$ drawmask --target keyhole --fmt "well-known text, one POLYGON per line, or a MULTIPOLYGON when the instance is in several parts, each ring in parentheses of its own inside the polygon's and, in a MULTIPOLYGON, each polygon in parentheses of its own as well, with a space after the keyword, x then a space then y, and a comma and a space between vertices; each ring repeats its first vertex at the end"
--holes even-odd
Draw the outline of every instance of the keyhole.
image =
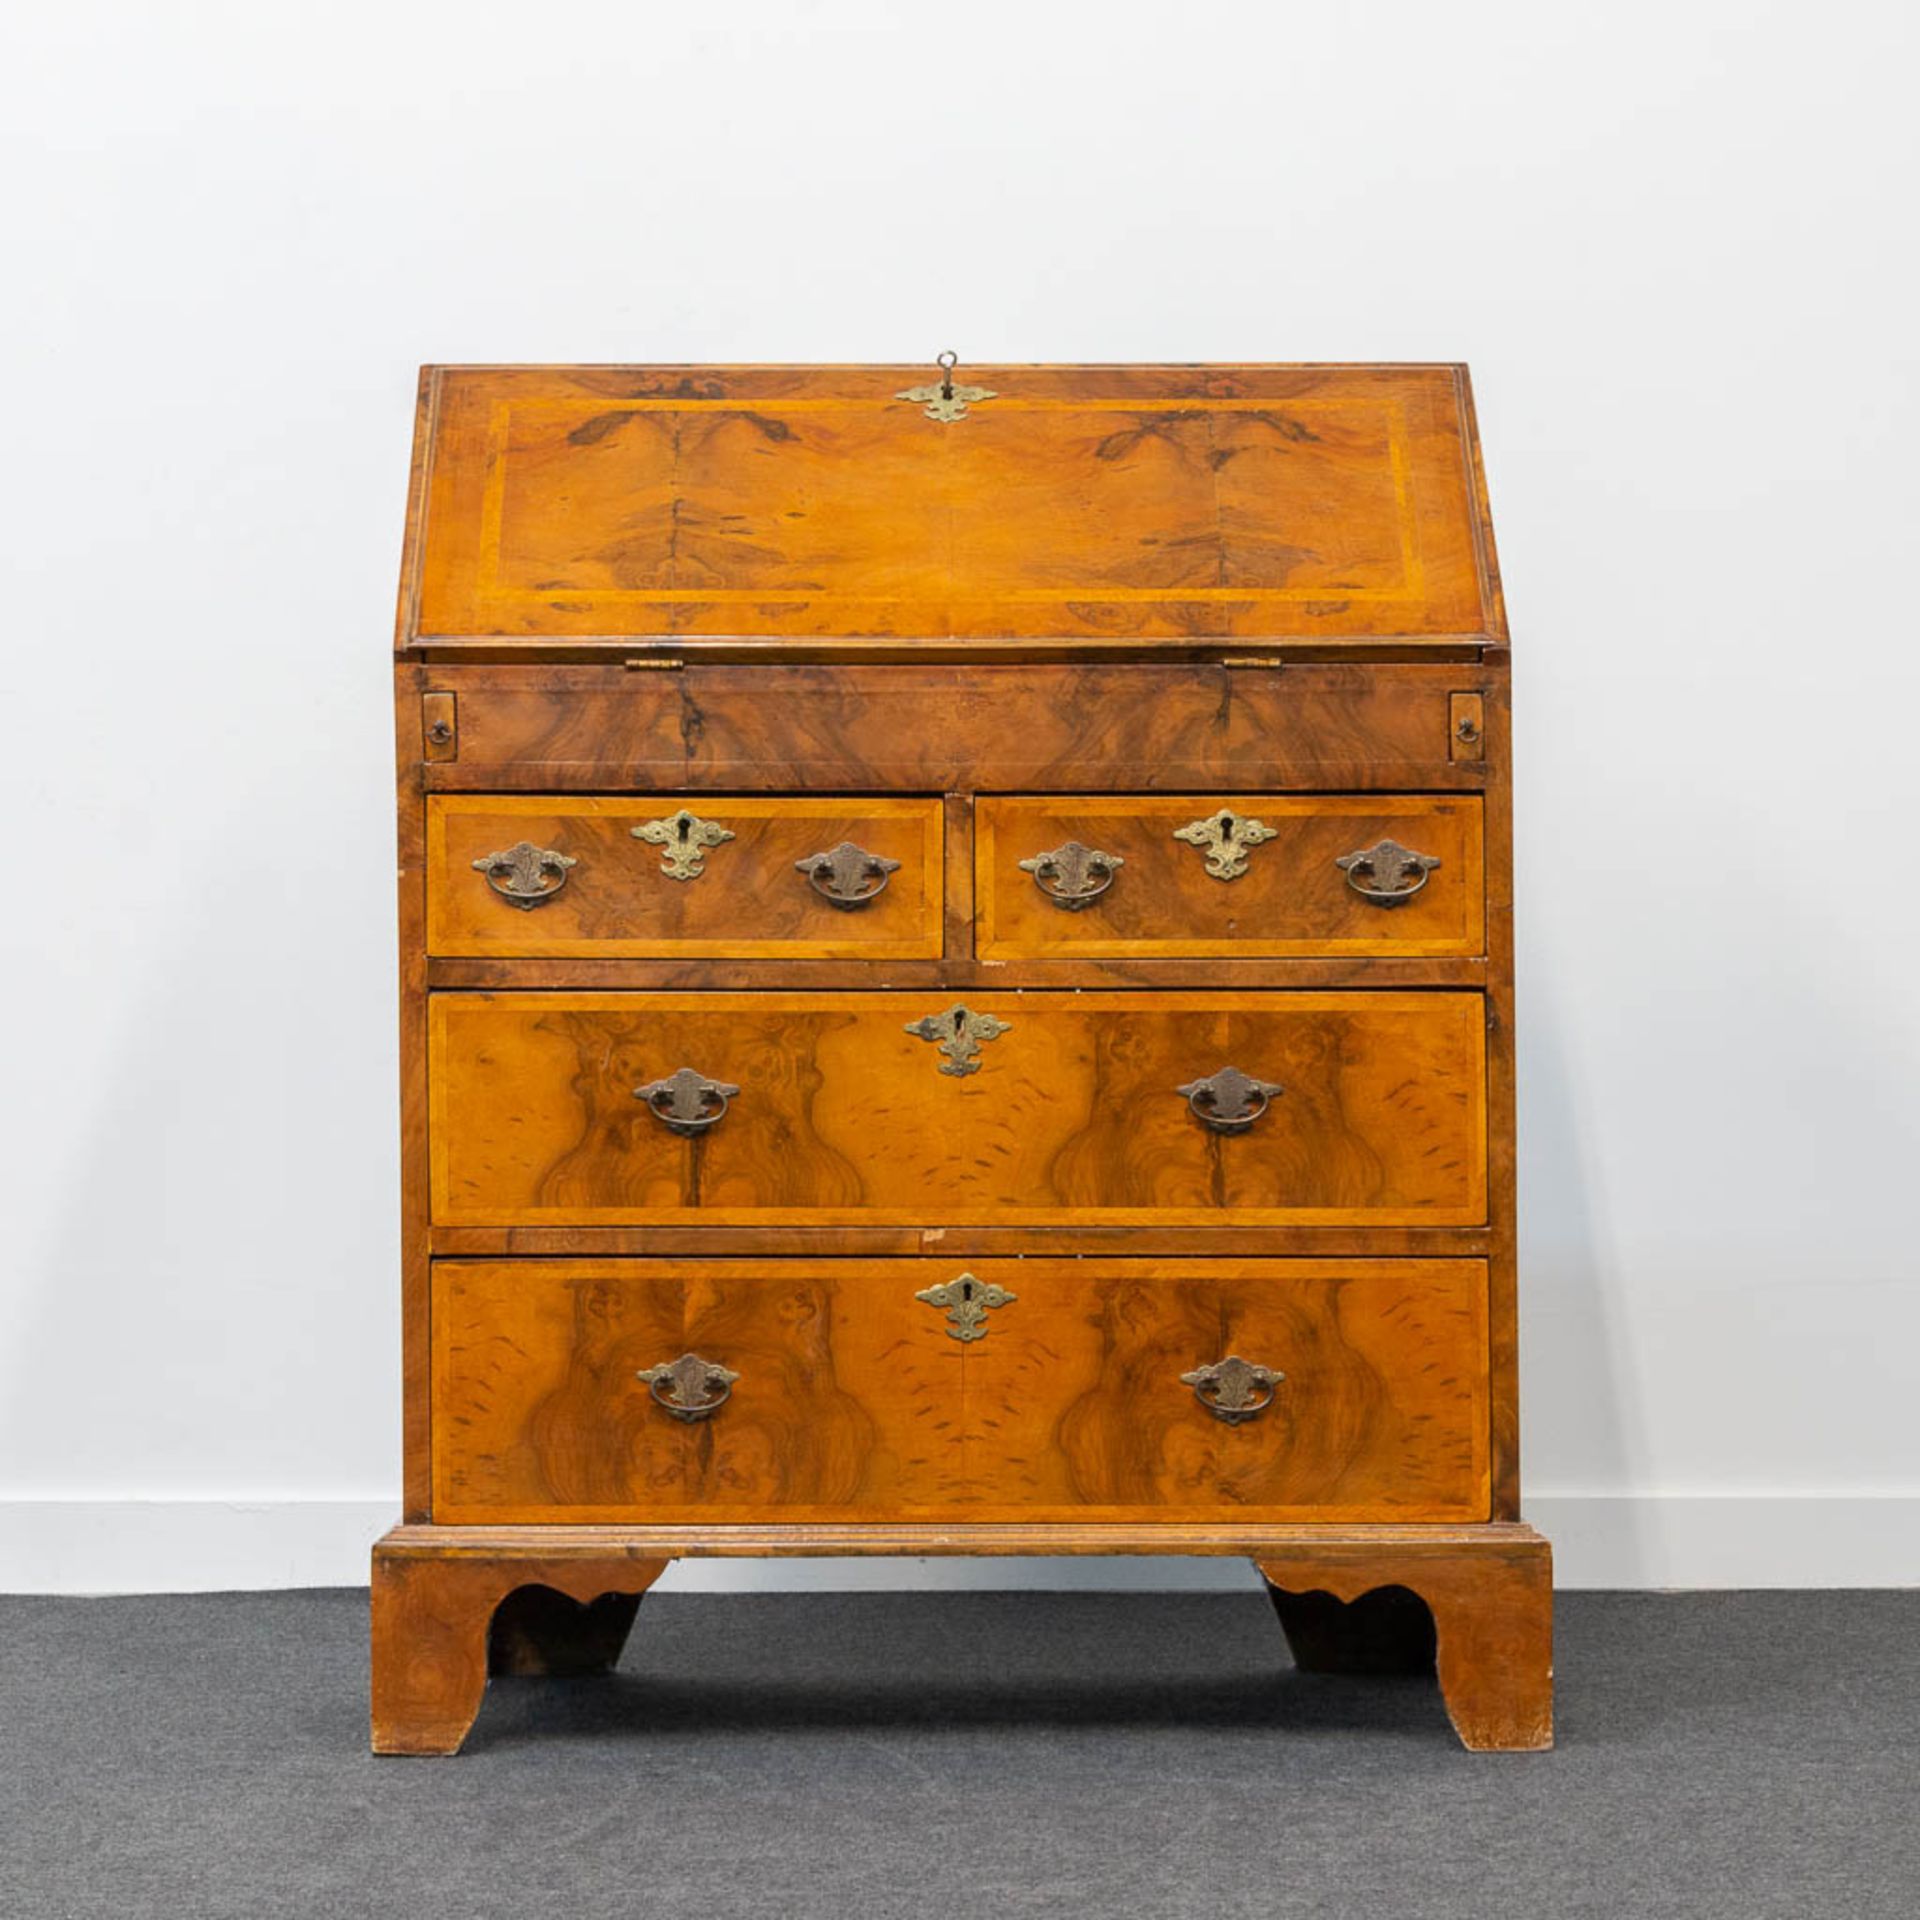
POLYGON ((1225 838, 1231 840, 1234 834, 1235 824, 1233 817, 1228 813, 1223 812, 1221 818, 1222 833, 1225 838))
POLYGON ((683 813, 676 820, 678 838, 682 845, 686 843, 690 834, 690 821, 687 815, 683 813))
POLYGON ((960 1298, 964 1304, 970 1304, 974 1297, 974 1283, 970 1280, 963 1280, 960 1284, 960 1298))

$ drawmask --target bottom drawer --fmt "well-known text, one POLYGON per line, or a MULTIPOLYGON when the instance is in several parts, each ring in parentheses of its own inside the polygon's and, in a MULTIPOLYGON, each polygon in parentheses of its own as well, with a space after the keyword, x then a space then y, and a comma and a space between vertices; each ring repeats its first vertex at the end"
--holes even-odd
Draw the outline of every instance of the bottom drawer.
POLYGON ((923 1259, 440 1261, 434 1269, 432 1386, 435 1518, 444 1523, 1108 1518, 1443 1521, 1485 1519, 1489 1512, 1486 1265, 1478 1260, 1291 1260, 991 1259, 970 1263, 923 1259))

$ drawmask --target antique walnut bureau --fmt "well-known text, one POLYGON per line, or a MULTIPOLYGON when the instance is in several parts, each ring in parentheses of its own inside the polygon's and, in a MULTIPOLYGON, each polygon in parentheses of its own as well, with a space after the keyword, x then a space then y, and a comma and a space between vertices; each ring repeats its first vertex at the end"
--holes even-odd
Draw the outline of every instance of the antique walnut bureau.
POLYGON ((1468 1746, 1541 1747, 1551 1739, 1548 1546, 1518 1518, 1507 637, 1465 369, 1449 366, 951 367, 433 368, 422 379, 397 641, 404 1150, 405 1519, 373 1552, 373 1745, 391 1753, 457 1749, 493 1672, 581 1672, 613 1661, 648 1585, 681 1555, 1167 1553, 1250 1556, 1304 1667, 1433 1667, 1468 1746))

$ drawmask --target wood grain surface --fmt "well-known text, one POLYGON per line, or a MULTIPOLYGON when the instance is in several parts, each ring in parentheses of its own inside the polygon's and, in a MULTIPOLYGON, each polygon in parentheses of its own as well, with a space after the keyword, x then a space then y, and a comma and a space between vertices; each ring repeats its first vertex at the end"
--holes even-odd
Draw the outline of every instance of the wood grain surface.
POLYGON ((372 1740, 376 1754, 447 1754, 458 1751, 481 1705, 501 1621, 531 1599, 549 1616, 557 1606, 624 1615, 676 1557, 1172 1552, 1253 1557, 1281 1601, 1296 1597, 1363 1610, 1369 1596, 1415 1594, 1430 1611, 1442 1697, 1464 1745, 1477 1750, 1535 1750, 1553 1742, 1551 1549, 1534 1530, 1520 1524, 1280 1523, 1248 1517, 1180 1523, 1142 1514, 1121 1523, 1088 1521, 810 1523, 679 1520, 665 1525, 402 1525, 378 1541, 372 1554, 372 1740))
POLYGON ((959 1276, 953 1262, 795 1259, 773 1262, 436 1262, 435 1272, 435 1515, 439 1521, 637 1521, 659 1515, 822 1518, 868 1515, 1086 1517, 1147 1508, 1168 1519, 1231 1511, 1267 1518, 1470 1520, 1487 1514, 1486 1270, 1480 1261, 1185 1261, 1011 1259, 973 1263, 970 1272, 1011 1296, 988 1314, 983 1338, 955 1340, 948 1311, 916 1296, 959 1276), (1235 1354, 1284 1373, 1272 1405, 1244 1425, 1225 1425, 1179 1376, 1235 1354), (689 1351, 740 1376, 711 1418, 683 1424, 658 1407, 636 1374, 689 1351))
POLYGON ((1449 366, 981 367, 959 377, 994 391, 961 421, 942 425, 899 393, 937 377, 929 366, 781 368, 455 368, 433 372, 424 521, 405 605, 408 636, 691 634, 802 636, 1480 636, 1500 618, 1477 501, 1463 370, 1449 366))
POLYGON ((1489 779, 1485 764, 1454 761, 1448 709, 1453 693, 1489 684, 1476 665, 1194 664, 940 666, 835 664, 728 666, 690 663, 674 671, 629 671, 616 664, 402 666, 399 679, 419 691, 459 687, 459 758, 426 767, 429 790, 738 793, 1217 791, 1477 791, 1489 779))
POLYGON ((434 1222, 443 1225, 809 1224, 1479 1224, 1486 1216, 1484 1005, 1476 994, 982 994, 966 1004, 1006 1027, 979 1047, 977 1071, 956 1077, 936 1046, 904 1029, 948 1005, 906 994, 548 994, 432 995, 430 1057, 434 1222), (684 1067, 740 1089, 724 1118, 697 1138, 669 1132, 633 1092, 684 1067), (1228 1136, 1203 1126, 1178 1090, 1229 1065, 1284 1088, 1249 1131, 1228 1136))
POLYGON ((1490 1527, 1468 1547, 1415 1539, 1305 1543, 1255 1553, 1255 1565, 1281 1594, 1327 1596, 1351 1605, 1391 1587, 1418 1594, 1431 1613, 1439 1683, 1450 1719, 1464 1746, 1474 1751, 1537 1751, 1553 1745, 1553 1602, 1551 1549, 1546 1541, 1525 1526, 1490 1527))
POLYGON ((1510 707, 1505 618, 1466 370, 1452 367, 960 368, 996 394, 950 426, 895 396, 932 368, 428 368, 421 382, 397 630, 405 1524, 374 1555, 374 1723, 379 1751, 453 1751, 496 1667, 561 1673, 604 1665, 650 1581, 680 1555, 1168 1552, 1253 1555, 1306 1655, 1325 1668, 1436 1658, 1450 1713, 1469 1746, 1531 1748, 1551 1739, 1551 1576, 1547 1545, 1519 1523, 1510 707), (1082 912, 1059 911, 1015 863, 1072 838, 1123 858, 1113 889, 1082 912), (1416 900, 1382 909, 1352 894, 1333 860, 1385 837, 1441 861, 1416 900), (841 914, 791 864, 845 838, 901 863, 878 902, 841 914), (697 882, 671 882, 629 827, 684 806, 732 831, 697 882), (528 912, 501 901, 470 863, 525 839, 570 856, 567 886, 528 912), (635 1376, 691 1350, 740 1376, 711 1420, 675 1422, 635 1376), (1284 1089, 1245 1133, 1209 1132, 1175 1090, 1230 1064, 1284 1089), (1225 806, 1276 828, 1239 880, 1219 882, 1171 828, 1225 806), (683 1066, 741 1091, 697 1138, 669 1132, 633 1092, 683 1066), (1179 1377, 1233 1354, 1285 1376, 1254 1419, 1223 1424, 1179 1377), (963 1076, 906 1025, 963 1003, 1004 1023, 963 1076), (1006 1295, 968 1343, 920 1293, 966 1272, 1006 1295))
POLYGON ((676 812, 679 803, 656 798, 432 796, 427 805, 428 940, 433 954, 469 957, 613 957, 888 959, 936 957, 942 952, 944 826, 941 800, 702 797, 695 812, 734 836, 704 853, 704 872, 682 881, 663 873, 661 850, 633 837, 633 828, 676 812), (473 863, 524 840, 575 860, 555 894, 527 910, 498 895, 473 863), (795 864, 844 842, 899 863, 879 896, 849 910, 821 896, 795 864))
POLYGON ((977 951, 980 959, 1333 955, 1476 955, 1484 949, 1480 804, 1477 798, 1232 795, 1195 796, 1085 795, 1042 798, 985 796, 975 804, 977 951), (1335 860, 1388 839, 1441 861, 1415 896, 1390 908, 1370 903, 1355 892, 1335 860), (1073 841, 1121 859, 1104 894, 1074 911, 1057 905, 1018 863, 1073 841), (1275 835, 1247 852, 1245 873, 1226 882, 1211 876, 1200 848, 1174 839, 1174 829, 1224 810, 1257 819, 1275 835))

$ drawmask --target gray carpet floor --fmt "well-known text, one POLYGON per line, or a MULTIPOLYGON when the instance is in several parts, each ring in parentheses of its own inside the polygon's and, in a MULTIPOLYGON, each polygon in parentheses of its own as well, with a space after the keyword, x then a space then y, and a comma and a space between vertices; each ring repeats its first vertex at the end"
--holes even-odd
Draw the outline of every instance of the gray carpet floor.
POLYGON ((1034 1594, 657 1596, 645 1602, 619 1674, 592 1681, 496 1681, 463 1758, 374 1761, 365 1750, 365 1595, 312 1593, 95 1600, 0 1599, 0 1911, 7 1919, 402 1914, 410 1920, 658 1915, 695 1920, 1075 1915, 1217 1920, 1290 1915, 1552 1920, 1559 1916, 1909 1920, 1920 1911, 1920 1593, 1563 1595, 1558 1620, 1560 1746, 1548 1755, 1472 1756, 1456 1748, 1431 1681, 1335 1679, 1296 1674, 1263 1595, 1034 1594))

